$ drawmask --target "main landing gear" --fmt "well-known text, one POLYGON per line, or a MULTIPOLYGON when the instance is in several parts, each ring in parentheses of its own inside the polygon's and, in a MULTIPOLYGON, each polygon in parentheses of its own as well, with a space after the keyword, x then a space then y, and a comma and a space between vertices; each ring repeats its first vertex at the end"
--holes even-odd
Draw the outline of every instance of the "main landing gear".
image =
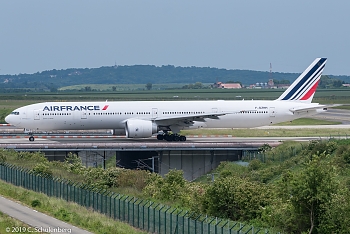
POLYGON ((181 135, 177 134, 171 134, 166 133, 162 134, 158 134, 157 137, 158 140, 165 140, 170 142, 171 141, 186 141, 186 136, 181 135))

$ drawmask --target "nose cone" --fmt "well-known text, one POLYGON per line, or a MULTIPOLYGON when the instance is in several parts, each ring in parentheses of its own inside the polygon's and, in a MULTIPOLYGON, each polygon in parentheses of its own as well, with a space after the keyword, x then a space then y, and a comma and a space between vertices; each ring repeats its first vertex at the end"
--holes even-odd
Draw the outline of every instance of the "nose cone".
POLYGON ((19 125, 20 121, 20 119, 18 115, 11 114, 5 117, 5 121, 10 124, 15 126, 19 125))
POLYGON ((8 114, 5 118, 5 122, 10 123, 11 119, 11 116, 9 115, 8 114))

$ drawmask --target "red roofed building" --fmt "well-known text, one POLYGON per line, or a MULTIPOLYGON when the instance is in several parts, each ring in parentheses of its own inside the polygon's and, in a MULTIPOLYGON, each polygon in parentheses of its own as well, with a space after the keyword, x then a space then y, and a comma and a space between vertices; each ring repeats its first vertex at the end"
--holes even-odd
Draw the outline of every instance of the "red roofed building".
POLYGON ((240 83, 228 83, 226 84, 221 82, 217 82, 216 84, 215 82, 215 87, 225 89, 240 89, 242 88, 240 83))

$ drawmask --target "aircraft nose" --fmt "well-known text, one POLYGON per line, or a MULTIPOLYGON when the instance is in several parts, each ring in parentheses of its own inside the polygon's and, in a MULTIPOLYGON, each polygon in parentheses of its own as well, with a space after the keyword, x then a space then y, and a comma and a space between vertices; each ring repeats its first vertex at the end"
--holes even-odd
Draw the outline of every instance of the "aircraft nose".
POLYGON ((11 120, 11 116, 9 115, 8 114, 5 118, 5 122, 7 123, 11 123, 12 121, 11 120))
POLYGON ((6 115, 5 120, 6 122, 12 125, 16 125, 15 126, 19 124, 19 118, 18 120, 17 116, 11 114, 7 116, 6 115))
POLYGON ((5 118, 5 122, 8 123, 9 123, 10 119, 10 116, 8 114, 5 118))

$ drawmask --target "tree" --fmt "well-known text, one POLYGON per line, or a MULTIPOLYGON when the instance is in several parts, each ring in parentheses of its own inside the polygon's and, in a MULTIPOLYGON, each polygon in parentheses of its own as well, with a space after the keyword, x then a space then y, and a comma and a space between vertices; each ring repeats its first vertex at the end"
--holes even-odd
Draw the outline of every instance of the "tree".
POLYGON ((260 218, 262 212, 265 206, 267 206, 270 202, 271 196, 271 192, 267 186, 261 183, 256 182, 252 182, 247 179, 233 176, 221 178, 214 181, 214 183, 207 188, 203 202, 204 212, 213 216, 229 218, 233 220, 247 220, 247 221, 260 218))
POLYGON ((146 86, 147 90, 151 90, 152 88, 152 83, 147 83, 146 86))
POLYGON ((285 79, 280 80, 274 79, 273 80, 274 84, 290 84, 290 81, 285 79))
POLYGON ((309 231, 309 233, 317 232, 317 230, 322 221, 322 216, 325 210, 325 205, 329 203, 332 199, 333 194, 337 193, 338 185, 335 177, 336 175, 335 170, 328 160, 330 156, 323 153, 319 155, 312 155, 311 159, 306 163, 306 167, 297 173, 289 173, 284 175, 280 184, 280 188, 283 192, 282 196, 285 203, 290 203, 291 205, 288 211, 290 213, 295 217, 294 223, 297 230, 287 230, 293 232, 302 232, 309 231))
POLYGON ((325 204, 323 213, 321 218, 321 222, 318 228, 318 233, 348 233, 350 225, 350 192, 348 188, 343 187, 339 189, 338 194, 332 194, 332 198, 329 202, 325 204))

